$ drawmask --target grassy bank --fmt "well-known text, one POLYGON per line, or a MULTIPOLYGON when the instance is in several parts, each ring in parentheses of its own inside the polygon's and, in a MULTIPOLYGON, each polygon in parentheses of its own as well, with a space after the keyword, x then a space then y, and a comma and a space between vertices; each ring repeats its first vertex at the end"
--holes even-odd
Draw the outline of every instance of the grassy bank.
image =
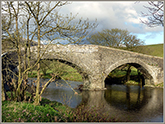
POLYGON ((46 122, 50 121, 51 123, 54 119, 54 117, 58 116, 58 115, 57 111, 56 111, 49 106, 47 104, 45 107, 39 106, 34 106, 34 105, 29 103, 25 103, 21 102, 22 103, 11 101, 5 101, 3 102, 2 103, 2 122, 46 122))
POLYGON ((80 106, 76 109, 73 109, 60 103, 54 101, 50 101, 46 99, 42 98, 41 105, 37 106, 36 106, 31 103, 22 102, 8 101, 2 101, 2 122, 105 122, 118 121, 112 118, 110 119, 105 116, 107 115, 104 116, 99 113, 96 112, 96 109, 90 110, 86 110, 85 111, 84 106, 80 106))
MULTIPOLYGON (((63 75, 61 75, 62 78, 66 80, 75 81, 83 82, 82 81, 82 77, 81 76, 74 68, 70 67, 69 68, 67 67, 68 68, 67 73, 66 73, 63 75)), ((44 75, 42 71, 40 72, 41 76, 41 78, 47 79, 45 78, 51 78, 52 76, 50 75, 54 72, 53 71, 48 69, 46 72, 46 75, 44 75)), ((29 73, 28 77, 33 78, 37 77, 37 72, 38 71, 34 70, 33 71, 29 73)))

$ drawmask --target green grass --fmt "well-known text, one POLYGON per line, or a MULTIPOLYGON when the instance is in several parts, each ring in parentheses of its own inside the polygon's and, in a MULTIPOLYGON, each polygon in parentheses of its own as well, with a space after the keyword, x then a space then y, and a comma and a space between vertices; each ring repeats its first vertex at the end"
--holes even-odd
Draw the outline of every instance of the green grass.
MULTIPOLYGON (((77 70, 67 65, 66 64, 66 68, 69 69, 66 71, 68 72, 63 75, 62 76, 63 79, 73 81, 80 81, 81 82, 82 81, 82 77, 81 76, 77 71, 77 70)), ((41 78, 47 79, 45 78, 49 78, 53 77, 49 75, 54 72, 48 69, 46 72, 46 75, 43 75, 43 73, 41 70, 40 73, 42 77, 41 78)), ((37 77, 37 71, 35 70, 34 69, 31 73, 30 71, 28 77, 33 78, 37 77)))
POLYGON ((127 82, 124 84, 131 85, 139 85, 139 83, 135 81, 131 80, 127 82))
MULTIPOLYGON (((127 72, 128 71, 116 69, 110 73, 109 76, 114 77, 120 77, 118 78, 125 76, 127 72)), ((137 69, 136 68, 132 68, 131 71, 130 75, 133 76, 139 75, 138 74, 137 69)))
POLYGON ((36 106, 31 103, 20 102, 10 101, 3 101, 2 104, 2 121, 5 122, 53 122, 58 121, 60 122, 67 121, 67 118, 65 118, 66 117, 62 115, 65 114, 66 114, 67 117, 69 116, 67 112, 67 109, 68 111, 69 107, 65 106, 60 103, 56 102, 52 102, 48 100, 42 99, 41 104, 42 105, 36 106))
POLYGON ((132 49, 132 51, 141 53, 154 56, 163 57, 163 44, 155 44, 153 45, 146 45, 137 47, 132 49))
POLYGON ((34 106, 33 104, 25 103, 20 103, 12 101, 5 101, 4 103, 3 101, 2 112, 2 121, 5 122, 46 122, 50 121, 50 123, 53 119, 53 117, 57 115, 57 112, 50 107, 48 106, 43 107, 41 106, 34 106), (49 116, 51 117, 48 117, 49 116))
POLYGON ((95 107, 91 110, 85 109, 84 106, 80 106, 76 109, 73 109, 69 107, 55 101, 51 101, 47 99, 43 98, 42 99, 39 106, 36 106, 31 103, 24 102, 6 101, 2 101, 2 122, 95 122, 118 121, 114 119, 114 117, 109 118, 108 119, 106 115, 102 115, 102 114, 98 112, 96 114, 96 110, 102 108, 95 108, 95 107))

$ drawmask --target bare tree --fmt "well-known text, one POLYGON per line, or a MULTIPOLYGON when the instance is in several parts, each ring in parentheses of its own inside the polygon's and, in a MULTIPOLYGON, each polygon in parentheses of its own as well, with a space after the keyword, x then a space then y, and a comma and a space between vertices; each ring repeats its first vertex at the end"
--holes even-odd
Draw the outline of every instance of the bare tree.
MULTIPOLYGON (((19 23, 19 18, 21 9, 22 9, 20 5, 22 3, 18 2, 6 2, 3 7, 2 9, 4 12, 5 13, 9 16, 7 25, 4 25, 4 22, 3 25, 3 30, 7 35, 10 40, 14 45, 16 49, 18 57, 18 70, 19 68, 18 76, 18 85, 20 86, 19 84, 21 84, 21 45, 20 40, 21 36, 19 30, 20 30, 19 23), (12 26, 13 28, 10 27, 12 26)), ((16 96, 19 96, 20 92, 20 88, 18 87, 16 96)))
POLYGON ((142 12, 142 16, 145 17, 147 17, 147 20, 142 20, 140 21, 150 27, 160 26, 164 26, 164 1, 150 1, 148 2, 149 6, 144 6, 148 11, 148 13, 146 13, 142 12))
POLYGON ((39 91, 40 83, 40 61, 45 52, 49 46, 53 43, 61 43, 55 40, 67 38, 69 44, 72 43, 80 42, 91 30, 97 26, 96 23, 89 23, 89 19, 76 21, 76 16, 73 16, 72 14, 64 16, 58 13, 57 9, 67 4, 67 2, 56 1, 56 2, 42 2, 17 2, 5 2, 3 5, 3 15, 8 19, 3 21, 2 25, 3 29, 3 35, 4 41, 8 39, 13 45, 17 51, 18 65, 19 74, 18 72, 18 82, 16 87, 15 85, 16 91, 16 95, 17 101, 22 101, 24 98, 24 94, 27 87, 27 76, 26 76, 28 71, 37 66, 37 84, 34 104, 37 105, 39 104, 39 99, 42 93, 46 87, 54 78, 53 76, 44 86, 41 92, 39 91), (37 58, 36 62, 32 65, 30 65, 30 57, 32 57, 30 50, 30 44, 33 39, 37 39, 37 58), (41 40, 47 40, 45 49, 41 51, 41 40), (24 57, 22 57, 21 51, 24 47, 24 57), (21 38, 22 40, 24 35, 24 41, 21 45, 21 38), (23 16, 25 21, 21 21, 23 16), (28 58, 28 66, 26 66, 27 62, 26 62, 28 58), (25 76, 25 80, 23 80, 25 76))
POLYGON ((41 92, 39 92, 40 80, 40 57, 41 45, 40 40, 42 39, 46 39, 52 42, 60 37, 64 38, 67 37, 69 42, 69 43, 73 43, 80 42, 82 38, 84 38, 88 32, 89 29, 95 28, 95 24, 91 23, 91 24, 87 21, 89 20, 82 21, 80 18, 79 22, 74 23, 75 16, 71 16, 73 15, 71 13, 70 16, 66 16, 66 17, 59 14, 57 13, 59 12, 53 11, 56 9, 67 4, 67 2, 66 2, 56 1, 58 2, 54 2, 54 6, 52 8, 51 6, 51 2, 44 3, 42 2, 25 2, 29 10, 33 16, 35 20, 35 24, 37 25, 37 38, 38 42, 37 55, 37 59, 39 60, 37 68, 37 81, 36 94, 34 103, 35 105, 39 105, 39 99, 42 94, 44 89, 45 89, 47 84, 49 84, 50 81, 53 80, 53 77, 46 83, 41 92), (31 6, 32 4, 36 6, 31 6), (74 38, 77 37, 79 38, 74 38), (45 10, 46 8, 46 12, 45 10))

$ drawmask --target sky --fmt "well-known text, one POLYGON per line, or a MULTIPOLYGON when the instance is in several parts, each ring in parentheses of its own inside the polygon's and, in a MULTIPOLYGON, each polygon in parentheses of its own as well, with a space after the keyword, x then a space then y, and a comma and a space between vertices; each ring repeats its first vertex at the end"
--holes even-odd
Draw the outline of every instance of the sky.
POLYGON ((125 30, 127 30, 137 36, 137 37, 145 42, 145 45, 156 44, 164 43, 164 29, 162 26, 154 27, 151 28, 142 23, 141 23, 140 19, 144 20, 146 18, 142 17, 141 11, 142 12, 148 12, 148 10, 142 6, 144 5, 149 6, 148 2, 140 1, 142 2, 128 1, 121 1, 123 2, 115 1, 72 1, 71 4, 62 7, 59 12, 62 14, 68 14, 72 13, 74 15, 78 14, 76 18, 79 19, 82 17, 84 19, 89 19, 89 21, 93 22, 97 19, 98 26, 95 30, 96 32, 105 29, 110 29, 117 28, 125 30))

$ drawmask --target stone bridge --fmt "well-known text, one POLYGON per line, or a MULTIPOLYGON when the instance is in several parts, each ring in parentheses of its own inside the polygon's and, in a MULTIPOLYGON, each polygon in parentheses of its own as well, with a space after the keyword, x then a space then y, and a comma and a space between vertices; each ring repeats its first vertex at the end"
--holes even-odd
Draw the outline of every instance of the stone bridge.
MULTIPOLYGON (((45 53, 42 57, 42 59, 58 60, 62 62, 66 62, 66 64, 68 64, 73 67, 76 68, 81 75, 84 83, 84 90, 101 90, 105 89, 105 84, 104 82, 109 73, 115 69, 116 68, 124 64, 129 64, 135 67, 141 71, 145 79, 145 85, 155 85, 163 82, 163 78, 164 74, 163 69, 163 58, 159 57, 151 56, 133 52, 102 46, 94 45, 50 45, 52 46, 48 46, 48 48, 45 53)), ((33 59, 37 58, 36 56, 37 50, 37 46, 30 47, 32 48, 30 49, 34 56, 33 59)), ((44 51, 47 46, 48 45, 43 45, 41 49, 41 54, 45 52, 44 51)))

